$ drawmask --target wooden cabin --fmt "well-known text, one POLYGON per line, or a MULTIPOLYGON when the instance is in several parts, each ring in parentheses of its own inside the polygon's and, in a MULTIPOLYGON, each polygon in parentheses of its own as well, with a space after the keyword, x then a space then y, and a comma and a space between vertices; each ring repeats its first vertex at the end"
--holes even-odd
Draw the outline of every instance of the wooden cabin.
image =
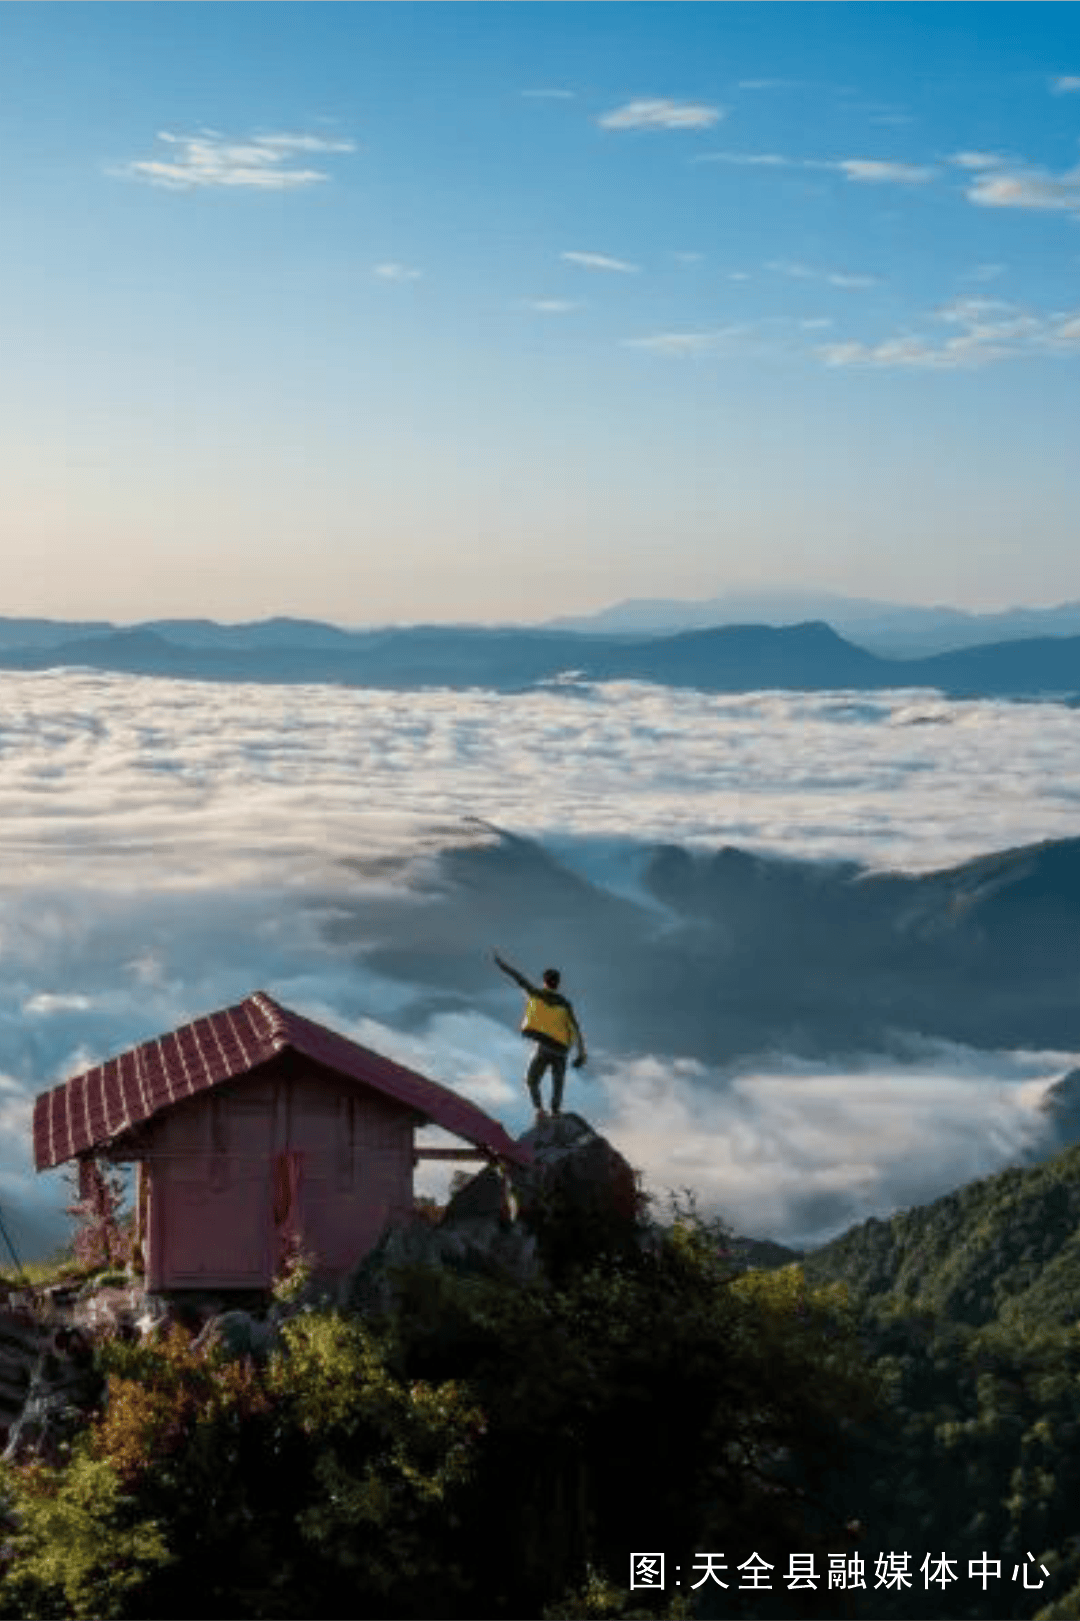
POLYGON ((278 1004, 261 991, 241 1003, 204 1017, 75 1076, 36 1099, 33 1132, 36 1169, 98 1158, 138 1164, 138 1229, 148 1291, 266 1289, 296 1243, 313 1256, 321 1273, 341 1275, 372 1248, 387 1223, 412 1212, 414 1164, 423 1156, 525 1164, 531 1155, 478 1107, 446 1088, 278 1004), (438 1124, 470 1147, 418 1150, 413 1134, 424 1124, 438 1124))

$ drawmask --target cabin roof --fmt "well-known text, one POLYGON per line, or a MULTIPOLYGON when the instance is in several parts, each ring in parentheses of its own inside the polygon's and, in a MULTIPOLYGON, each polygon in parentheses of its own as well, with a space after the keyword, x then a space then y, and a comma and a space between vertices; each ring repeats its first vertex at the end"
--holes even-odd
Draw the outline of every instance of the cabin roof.
POLYGON ((501 1158, 523 1163, 530 1158, 494 1119, 453 1091, 284 1007, 260 990, 238 1004, 203 1017, 74 1076, 36 1098, 33 1127, 35 1167, 41 1172, 79 1155, 101 1149, 138 1124, 199 1093, 246 1074, 289 1049, 345 1078, 368 1086, 450 1132, 501 1158))

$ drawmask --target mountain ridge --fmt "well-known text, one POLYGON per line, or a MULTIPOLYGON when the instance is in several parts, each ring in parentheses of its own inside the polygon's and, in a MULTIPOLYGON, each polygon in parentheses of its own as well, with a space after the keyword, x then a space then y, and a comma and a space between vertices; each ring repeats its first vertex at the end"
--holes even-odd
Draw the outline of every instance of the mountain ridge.
POLYGON ((707 599, 644 598, 622 600, 590 614, 560 617, 547 622, 553 628, 576 629, 588 634, 606 634, 619 631, 640 634, 669 634, 679 630, 754 620, 779 626, 811 619, 825 619, 847 638, 883 656, 916 656, 1034 635, 1080 634, 1080 602, 985 611, 965 610, 942 604, 926 606, 806 589, 762 588, 727 592, 707 599))
POLYGON ((989 696, 1075 698, 1080 692, 1080 635, 1041 637, 981 645, 917 658, 888 658, 853 643, 821 619, 785 626, 744 624, 686 630, 663 636, 601 636, 531 627, 417 626, 346 632, 317 622, 276 619, 245 626, 216 627, 213 621, 156 621, 103 631, 91 621, 72 636, 70 622, 60 622, 61 639, 47 637, 40 621, 29 622, 28 641, 19 643, 19 621, 0 620, 0 669, 35 670, 76 667, 173 678, 268 683, 312 682, 405 690, 425 686, 522 690, 552 682, 634 680, 705 691, 934 689, 956 697, 989 696))

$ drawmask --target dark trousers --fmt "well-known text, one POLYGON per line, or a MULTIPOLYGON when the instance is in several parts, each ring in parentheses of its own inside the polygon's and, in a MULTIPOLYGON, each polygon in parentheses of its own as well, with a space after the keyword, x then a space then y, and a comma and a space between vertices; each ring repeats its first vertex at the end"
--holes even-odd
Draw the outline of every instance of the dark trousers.
POLYGON ((550 1068, 552 1076, 552 1096, 551 1113, 556 1114, 560 1113, 565 1080, 568 1052, 537 1043, 536 1051, 528 1067, 526 1079, 534 1107, 539 1112, 542 1108, 540 1083, 546 1069, 550 1068))

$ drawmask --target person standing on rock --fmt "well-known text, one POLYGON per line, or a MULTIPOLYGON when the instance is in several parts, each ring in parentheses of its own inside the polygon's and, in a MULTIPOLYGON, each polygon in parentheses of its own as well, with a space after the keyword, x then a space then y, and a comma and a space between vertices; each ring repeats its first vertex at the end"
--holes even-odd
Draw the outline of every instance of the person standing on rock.
POLYGON ((552 967, 544 970, 542 986, 535 986, 523 975, 493 951, 493 959, 500 970, 517 983, 529 998, 521 1028, 522 1035, 536 1043, 536 1050, 526 1071, 526 1081, 538 1118, 547 1118, 542 1103, 540 1084, 545 1071, 550 1067, 552 1078, 551 1116, 560 1115, 569 1052, 576 1043, 577 1053, 572 1066, 580 1069, 587 1061, 584 1040, 570 1001, 559 993, 560 973, 552 967))

